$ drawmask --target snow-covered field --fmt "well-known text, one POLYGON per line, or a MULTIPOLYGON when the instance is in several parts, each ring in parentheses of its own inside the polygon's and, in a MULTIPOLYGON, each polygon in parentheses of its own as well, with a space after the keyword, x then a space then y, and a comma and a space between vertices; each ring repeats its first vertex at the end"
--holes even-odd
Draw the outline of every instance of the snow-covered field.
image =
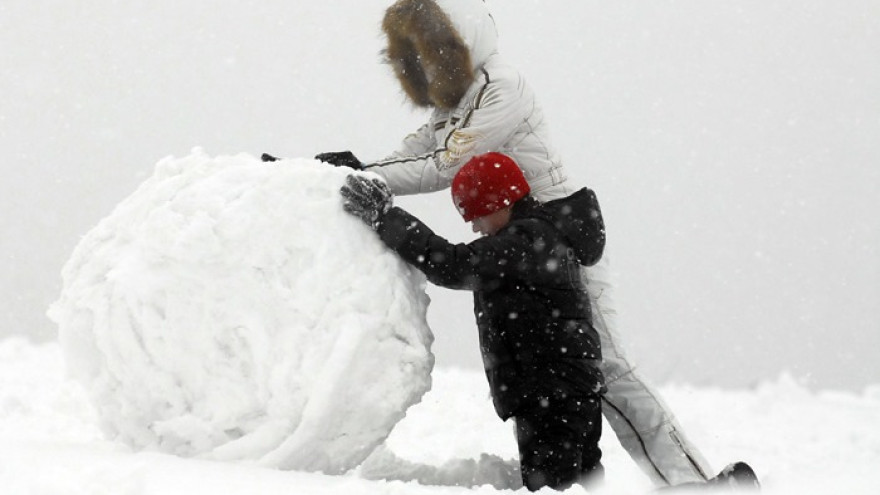
MULTIPOLYGON (((496 493, 490 486, 471 488, 424 486, 414 482, 365 480, 356 470, 340 476, 274 470, 241 463, 222 463, 149 452, 135 452, 122 445, 103 439, 96 423, 96 414, 79 385, 65 379, 61 348, 56 344, 33 345, 17 338, 0 342, 0 493, 15 495, 65 495, 292 494, 411 494, 496 493)), ((880 464, 880 388, 872 387, 860 394, 830 392, 810 393, 791 379, 784 376, 749 390, 727 390, 668 385, 661 389, 690 434, 717 468, 736 458, 750 461, 763 481, 765 494, 880 494, 880 478, 875 471, 880 464)), ((401 459, 440 466, 442 482, 469 484, 444 463, 453 458, 478 458, 483 453, 512 458, 515 450, 510 428, 494 417, 483 378, 478 372, 441 369, 434 371, 434 387, 394 430, 387 444, 401 459)), ((650 487, 609 432, 602 441, 607 476, 605 487, 598 493, 617 494, 643 493, 650 487)), ((584 493, 577 486, 568 493, 584 493)))
MULTIPOLYGON (((621 315, 628 342, 692 438, 717 470, 735 459, 753 464, 768 494, 880 494, 880 378, 876 360, 880 231, 876 215, 878 202, 877 119, 880 71, 876 56, 880 3, 875 0, 732 0, 715 4, 693 0, 638 2, 497 0, 492 3, 502 34, 505 55, 523 69, 540 94, 573 177, 600 190, 613 233, 621 315)), ((383 156, 424 117, 405 108, 387 68, 378 63, 380 15, 390 0, 307 2, 122 2, 7 2, 0 6, 0 44, 5 70, 0 71, 1 231, 0 335, 41 335, 50 342, 36 345, 18 337, 0 341, 0 495, 356 494, 495 493, 494 487, 472 487, 467 461, 515 457, 512 431, 494 416, 479 363, 468 295, 428 287, 433 301, 427 318, 435 334, 433 388, 390 433, 391 472, 423 463, 441 487, 406 481, 370 481, 361 468, 336 476, 274 469, 253 462, 180 457, 108 440, 102 433, 99 410, 80 385, 66 377, 63 353, 42 313, 57 294, 58 273, 76 241, 147 176, 154 159, 202 145, 210 152, 311 156, 316 152, 350 148, 368 159, 383 156)), ((605 426, 606 494, 646 493, 651 487, 605 426)), ((446 235, 470 235, 443 194, 400 200, 446 235)))

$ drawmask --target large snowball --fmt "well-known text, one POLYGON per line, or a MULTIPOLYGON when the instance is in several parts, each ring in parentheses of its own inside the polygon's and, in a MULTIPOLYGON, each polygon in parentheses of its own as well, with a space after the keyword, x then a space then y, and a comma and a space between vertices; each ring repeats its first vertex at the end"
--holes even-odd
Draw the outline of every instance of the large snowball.
POLYGON ((427 302, 423 277, 389 252, 370 229, 342 210, 339 190, 347 171, 309 160, 289 160, 268 164, 249 156, 212 158, 197 150, 187 158, 161 160, 153 175, 81 241, 63 271, 64 289, 49 314, 60 326, 60 338, 70 371, 89 389, 107 434, 139 448, 217 459, 250 460, 281 468, 343 472, 359 464, 430 387, 432 336, 425 319, 427 302))

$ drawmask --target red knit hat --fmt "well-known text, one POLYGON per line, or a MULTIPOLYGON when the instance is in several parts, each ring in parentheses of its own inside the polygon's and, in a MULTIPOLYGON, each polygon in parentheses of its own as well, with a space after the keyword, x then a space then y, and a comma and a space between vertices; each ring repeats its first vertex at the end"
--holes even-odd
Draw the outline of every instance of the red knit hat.
POLYGON ((485 216, 512 205, 530 192, 530 188, 517 164, 508 156, 495 152, 474 156, 458 171, 453 179, 451 189, 454 204, 466 222, 485 216))

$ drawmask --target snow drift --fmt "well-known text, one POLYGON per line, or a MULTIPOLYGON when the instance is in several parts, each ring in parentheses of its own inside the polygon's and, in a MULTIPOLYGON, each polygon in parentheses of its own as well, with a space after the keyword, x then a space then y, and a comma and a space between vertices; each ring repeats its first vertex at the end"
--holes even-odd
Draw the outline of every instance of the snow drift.
POLYGON ((248 155, 213 158, 196 149, 188 158, 162 160, 149 179, 83 238, 63 270, 63 291, 49 313, 58 326, 68 371, 87 388, 105 434, 138 448, 222 460, 253 460, 267 466, 340 473, 359 464, 430 387, 432 336, 425 320, 428 301, 422 276, 388 251, 368 228, 342 211, 338 190, 348 170, 339 170, 309 159, 264 163, 248 155))

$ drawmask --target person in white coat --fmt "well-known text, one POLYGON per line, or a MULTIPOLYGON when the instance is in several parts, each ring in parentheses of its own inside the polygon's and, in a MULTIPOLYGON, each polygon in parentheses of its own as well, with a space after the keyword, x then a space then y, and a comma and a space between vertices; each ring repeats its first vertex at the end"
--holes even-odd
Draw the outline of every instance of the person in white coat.
MULTIPOLYGON (((364 163, 349 151, 321 153, 316 158, 335 165, 368 170, 384 178, 393 195, 408 195, 448 189, 454 175, 471 157, 492 151, 503 153, 519 164, 534 196, 540 203, 567 197, 579 188, 570 184, 561 159, 550 138, 542 108, 520 73, 502 60, 497 51, 497 33, 494 20, 483 0, 399 0, 387 9, 382 27, 388 41, 386 56, 408 98, 417 105, 434 109, 429 121, 416 132, 406 137, 399 150, 382 160, 364 163)), ((600 336, 607 390, 603 400, 603 413, 625 449, 657 486, 705 483, 710 479, 710 465, 684 434, 678 422, 658 394, 639 375, 621 346, 616 320, 607 255, 597 265, 582 269, 590 296, 595 328, 600 336)))

